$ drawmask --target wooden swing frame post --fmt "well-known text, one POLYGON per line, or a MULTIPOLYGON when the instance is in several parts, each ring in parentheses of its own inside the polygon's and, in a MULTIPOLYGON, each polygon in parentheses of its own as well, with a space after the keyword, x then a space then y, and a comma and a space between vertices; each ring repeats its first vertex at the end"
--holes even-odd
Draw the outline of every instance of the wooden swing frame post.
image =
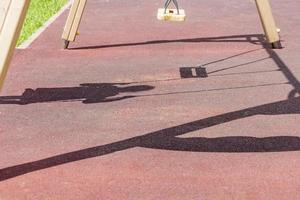
POLYGON ((265 34, 267 40, 272 46, 272 48, 281 48, 279 33, 278 34, 279 31, 277 27, 273 16, 271 7, 269 1, 270 0, 255 0, 257 9, 259 14, 260 18, 265 34))
MULTIPOLYGON (((269 2, 269 0, 255 0, 256 5, 260 18, 265 34, 267 41, 271 44, 273 48, 281 48, 279 35, 276 27, 275 22, 269 2)), ((87 0, 74 0, 74 2, 72 6, 65 26, 62 38, 65 42, 65 48, 68 48, 69 42, 71 42, 75 41, 82 16, 84 11, 85 5, 87 0)))
POLYGON ((78 34, 78 31, 79 27, 83 14, 87 1, 88 0, 74 0, 70 10, 69 15, 66 22, 63 33, 62 38, 64 41, 64 47, 65 49, 68 48, 69 42, 73 42, 78 34))
MULTIPOLYGON (((8 70, 9 64, 11 60, 22 26, 24 22, 27 11, 29 6, 30 0, 1 0, 0 5, 0 44, 1 48, 0 55, 0 92, 3 85, 4 80, 8 70)), ((271 44, 273 48, 281 48, 280 39, 269 2, 269 0, 255 0, 257 8, 267 41, 271 44)), ((87 0, 74 0, 69 13, 63 33, 62 38, 65 42, 65 48, 67 48, 70 42, 75 41, 84 10, 87 2, 87 0)))
POLYGON ((1 0, 0 7, 1 11, 0 20, 0 44, 1 48, 0 55, 0 92, 3 85, 4 80, 8 70, 9 64, 11 60, 17 41, 19 37, 26 14, 29 6, 30 0, 1 0))

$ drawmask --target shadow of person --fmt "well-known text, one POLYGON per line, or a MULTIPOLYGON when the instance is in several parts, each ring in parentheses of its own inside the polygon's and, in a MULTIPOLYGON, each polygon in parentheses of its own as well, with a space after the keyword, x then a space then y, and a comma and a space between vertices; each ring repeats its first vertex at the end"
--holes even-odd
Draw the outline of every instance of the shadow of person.
POLYGON ((8 96, 0 97, 0 104, 15 104, 24 105, 34 103, 50 102, 59 101, 81 101, 86 104, 94 103, 109 102, 121 100, 136 97, 132 95, 118 96, 122 93, 140 92, 150 90, 155 88, 149 85, 138 85, 124 86, 130 83, 84 83, 77 87, 46 88, 38 88, 34 90, 32 89, 26 89, 21 96, 8 96))

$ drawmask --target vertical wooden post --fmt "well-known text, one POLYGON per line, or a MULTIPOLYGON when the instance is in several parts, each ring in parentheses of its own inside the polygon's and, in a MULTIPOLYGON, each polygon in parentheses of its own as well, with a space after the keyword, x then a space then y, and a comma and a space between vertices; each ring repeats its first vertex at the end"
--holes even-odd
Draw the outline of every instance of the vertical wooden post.
POLYGON ((70 10, 69 15, 66 22, 63 33, 62 38, 63 39, 65 43, 64 48, 68 48, 69 42, 71 41, 75 41, 76 36, 78 32, 79 27, 82 17, 87 0, 74 0, 70 10))
POLYGON ((256 4, 261 21, 267 40, 272 46, 274 48, 281 48, 279 35, 277 29, 274 18, 272 12, 271 7, 269 3, 269 0, 256 0, 256 4))
POLYGON ((6 75, 8 70, 9 64, 11 60, 13 53, 15 47, 26 15, 30 1, 31 0, 2 0, 1 6, 6 5, 2 7, 5 8, 5 15, 3 15, 1 19, 3 20, 0 24, 2 24, 0 34, 0 44, 1 48, 0 55, 0 90, 1 90, 6 75))

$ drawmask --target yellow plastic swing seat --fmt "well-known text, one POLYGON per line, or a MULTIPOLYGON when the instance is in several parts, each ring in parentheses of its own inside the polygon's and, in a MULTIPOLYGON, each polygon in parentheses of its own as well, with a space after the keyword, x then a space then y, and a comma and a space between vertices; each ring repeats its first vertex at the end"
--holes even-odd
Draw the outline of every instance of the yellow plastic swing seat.
POLYGON ((177 13, 177 9, 167 9, 165 14, 165 9, 163 8, 159 8, 157 14, 157 18, 158 20, 167 21, 171 21, 180 22, 185 21, 186 17, 184 9, 179 9, 179 14, 177 13))

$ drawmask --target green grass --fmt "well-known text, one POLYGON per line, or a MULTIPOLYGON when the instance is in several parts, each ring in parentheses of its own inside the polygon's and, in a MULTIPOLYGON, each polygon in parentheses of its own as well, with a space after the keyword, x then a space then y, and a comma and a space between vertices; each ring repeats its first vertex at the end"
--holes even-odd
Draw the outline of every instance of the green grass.
POLYGON ((30 6, 22 29, 17 45, 18 47, 23 42, 26 40, 39 28, 52 16, 58 12, 69 0, 31 0, 30 6))

